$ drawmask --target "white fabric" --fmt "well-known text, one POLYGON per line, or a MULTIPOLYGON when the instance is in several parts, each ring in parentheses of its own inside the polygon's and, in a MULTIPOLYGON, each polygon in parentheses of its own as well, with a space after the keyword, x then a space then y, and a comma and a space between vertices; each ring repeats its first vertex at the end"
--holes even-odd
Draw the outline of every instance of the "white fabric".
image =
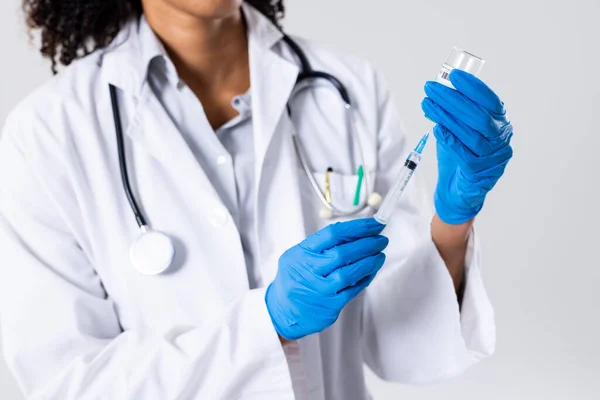
MULTIPOLYGON (((142 59, 148 66, 147 78, 154 93, 189 146, 233 218, 239 231, 247 269, 250 289, 264 287, 260 269, 256 266, 255 257, 258 252, 255 238, 254 175, 253 135, 251 119, 251 92, 232 98, 232 106, 239 114, 214 132, 200 103, 194 94, 179 78, 171 60, 144 17, 142 16, 139 27, 139 36, 142 59)), ((298 342, 290 342, 284 348, 296 400, 308 399, 306 391, 306 377, 304 373, 298 342)))
POLYGON ((307 380, 299 344, 296 340, 285 344, 283 348, 287 361, 295 397, 295 400, 310 400, 311 398, 307 389, 308 387, 307 380))
POLYGON ((250 288, 262 287, 262 280, 254 259, 257 245, 254 235, 254 167, 253 136, 251 116, 251 96, 250 92, 232 98, 232 107, 239 113, 236 117, 214 131, 207 118, 202 105, 193 92, 179 78, 171 59, 143 16, 139 25, 139 40, 143 65, 147 65, 148 71, 146 75, 150 87, 173 123, 186 142, 232 217, 239 231, 250 281, 250 288))
MULTIPOLYGON (((226 203, 148 83, 136 22, 128 25, 109 48, 78 61, 23 101, 9 116, 0 141, 0 269, 0 311, 6 359, 28 399, 293 399, 295 395, 286 355, 273 328, 264 301, 265 288, 252 289, 240 233, 226 203), (108 88, 108 82, 118 87, 132 185, 151 226, 172 236, 176 249, 174 264, 167 274, 143 276, 130 265, 128 250, 139 231, 122 190, 108 88)), ((343 400, 367 399, 362 366, 366 362, 381 378, 411 384, 430 382, 456 375, 495 349, 493 312, 482 285, 477 240, 472 236, 468 248, 467 285, 460 313, 450 277, 430 237, 431 204, 417 174, 384 234, 390 238, 385 267, 364 294, 348 305, 331 328, 297 341, 307 398, 343 400)), ((299 167, 291 138, 294 128, 285 109, 300 68, 281 38, 281 32, 245 3, 249 34, 253 139, 255 264, 265 286, 276 276, 278 256, 307 235, 331 222, 318 219, 319 203, 299 167)), ((347 86, 357 111, 367 170, 379 193, 386 193, 409 148, 388 90, 373 69, 360 59, 339 56, 313 44, 300 40, 314 67, 333 73, 347 86)), ((349 137, 338 95, 322 83, 296 97, 291 106, 296 127, 320 185, 327 167, 335 168, 331 183, 337 202, 352 207, 357 149, 349 137)))

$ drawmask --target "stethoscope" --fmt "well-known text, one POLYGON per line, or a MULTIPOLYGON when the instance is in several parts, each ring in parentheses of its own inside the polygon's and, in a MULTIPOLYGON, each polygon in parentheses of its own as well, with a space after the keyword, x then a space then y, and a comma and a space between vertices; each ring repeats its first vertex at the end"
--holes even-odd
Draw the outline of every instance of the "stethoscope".
MULTIPOLYGON (((169 236, 164 233, 151 228, 140 208, 131 188, 128 174, 120 113, 115 85, 109 84, 110 95, 116 134, 120 172, 124 191, 141 232, 131 246, 129 253, 130 260, 136 270, 145 275, 157 275, 168 269, 174 259, 175 249, 172 241, 169 236)), ((356 206, 349 210, 341 210, 332 203, 328 186, 324 194, 309 167, 307 159, 300 140, 295 132, 292 136, 295 149, 303 170, 317 196, 322 204, 319 214, 321 218, 330 219, 334 217, 346 217, 358 214, 369 207, 376 208, 382 201, 381 195, 375 192, 370 192, 370 183, 368 173, 364 173, 363 182, 367 196, 356 206)), ((343 102, 353 135, 358 144, 361 164, 360 168, 365 167, 363 148, 357 131, 355 118, 352 112, 352 104, 347 90, 343 84, 334 76, 325 72, 313 70, 309 61, 305 54, 297 44, 288 36, 284 34, 283 39, 297 56, 301 65, 301 71, 295 84, 320 79, 327 81, 335 88, 343 102)), ((293 97, 312 86, 306 85, 295 91, 288 103, 287 111, 291 118, 291 111, 289 104, 293 97)))

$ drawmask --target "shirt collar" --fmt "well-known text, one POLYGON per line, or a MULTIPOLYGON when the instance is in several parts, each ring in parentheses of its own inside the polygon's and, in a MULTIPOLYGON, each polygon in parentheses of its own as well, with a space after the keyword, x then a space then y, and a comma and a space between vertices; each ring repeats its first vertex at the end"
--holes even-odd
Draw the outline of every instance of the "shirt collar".
POLYGON ((151 28, 144 15, 141 15, 138 27, 138 36, 140 52, 140 70, 143 76, 143 80, 147 80, 149 75, 157 61, 161 62, 161 68, 164 68, 165 75, 171 84, 175 86, 179 84, 180 80, 176 68, 163 45, 151 28))
MULTIPOLYGON (((147 80, 149 68, 157 57, 163 59, 169 81, 174 84, 179 83, 179 78, 174 66, 160 41, 150 27, 143 14, 139 19, 132 20, 123 28, 109 46, 101 52, 99 63, 102 67, 102 74, 107 81, 123 90, 139 94, 147 80)), ((244 1, 242 7, 247 26, 249 39, 253 40, 266 49, 270 49, 282 39, 283 33, 265 16, 255 8, 244 1)))

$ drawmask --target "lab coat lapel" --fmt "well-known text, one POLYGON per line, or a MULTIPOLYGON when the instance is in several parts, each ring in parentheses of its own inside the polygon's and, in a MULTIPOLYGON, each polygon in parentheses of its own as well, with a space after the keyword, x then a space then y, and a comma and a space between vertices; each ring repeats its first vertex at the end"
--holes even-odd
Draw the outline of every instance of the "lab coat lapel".
POLYGON ((154 94, 149 84, 145 81, 146 67, 140 60, 141 55, 138 23, 132 22, 122 30, 111 44, 104 50, 101 60, 103 77, 106 81, 118 87, 123 95, 123 103, 128 103, 128 100, 136 99, 131 103, 135 104, 132 115, 121 114, 129 123, 122 122, 126 129, 126 135, 149 154, 162 163, 168 171, 172 171, 172 176, 196 198, 203 202, 205 207, 199 207, 205 210, 210 207, 218 207, 221 202, 214 188, 182 136, 154 94))
POLYGON ((278 132, 273 138, 265 159, 265 168, 258 186, 257 203, 257 239, 260 245, 263 280, 266 286, 274 279, 278 268, 278 259, 286 250, 302 241, 306 236, 299 184, 299 169, 291 135, 292 131, 291 120, 286 114, 278 125, 278 132))
POLYGON ((249 39, 250 72, 251 78, 253 119, 255 134, 255 158, 260 171, 265 154, 286 106, 293 89, 300 69, 292 62, 286 60, 269 48, 265 47, 266 43, 251 31, 249 39))
MULTIPOLYGON (((190 191, 190 195, 207 205, 214 207, 219 205, 220 201, 215 189, 182 136, 152 91, 149 85, 144 85, 137 108, 126 133, 135 143, 143 148, 152 156, 162 163, 166 169, 172 171, 173 178, 178 180, 182 188, 190 191)), ((208 207, 198 207, 204 209, 208 207)))
POLYGON ((261 268, 264 284, 268 285, 275 276, 277 269, 277 260, 285 250, 303 239, 305 235, 297 178, 297 163, 291 138, 292 126, 286 111, 286 106, 295 84, 300 68, 293 62, 286 60, 273 49, 275 43, 281 38, 282 34, 269 22, 247 6, 244 10, 249 28, 249 49, 253 115, 256 187, 257 238, 260 250, 261 268))

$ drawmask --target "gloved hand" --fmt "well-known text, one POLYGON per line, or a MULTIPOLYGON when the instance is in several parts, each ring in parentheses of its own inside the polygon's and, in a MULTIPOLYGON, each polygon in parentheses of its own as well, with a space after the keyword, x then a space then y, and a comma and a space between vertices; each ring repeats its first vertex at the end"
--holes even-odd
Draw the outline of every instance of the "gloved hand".
POLYGON ((388 245, 388 239, 379 234, 385 226, 370 218, 329 225, 288 250, 280 257, 278 271, 275 279, 268 287, 265 298, 267 308, 275 328, 279 335, 285 339, 294 340, 324 330, 336 321, 342 309, 364 289, 369 285, 385 261, 385 256, 381 251, 388 245))
POLYGON ((441 220, 450 224, 459 224, 474 218, 482 208, 486 195, 494 186, 504 172, 505 168, 513 153, 510 145, 513 129, 506 116, 504 104, 493 91, 480 80, 469 73, 459 70, 453 70, 449 78, 456 91, 436 82, 427 82, 425 86, 426 97, 422 103, 422 109, 427 117, 438 124, 434 129, 437 145, 439 177, 434 197, 434 202, 437 213, 441 220))

